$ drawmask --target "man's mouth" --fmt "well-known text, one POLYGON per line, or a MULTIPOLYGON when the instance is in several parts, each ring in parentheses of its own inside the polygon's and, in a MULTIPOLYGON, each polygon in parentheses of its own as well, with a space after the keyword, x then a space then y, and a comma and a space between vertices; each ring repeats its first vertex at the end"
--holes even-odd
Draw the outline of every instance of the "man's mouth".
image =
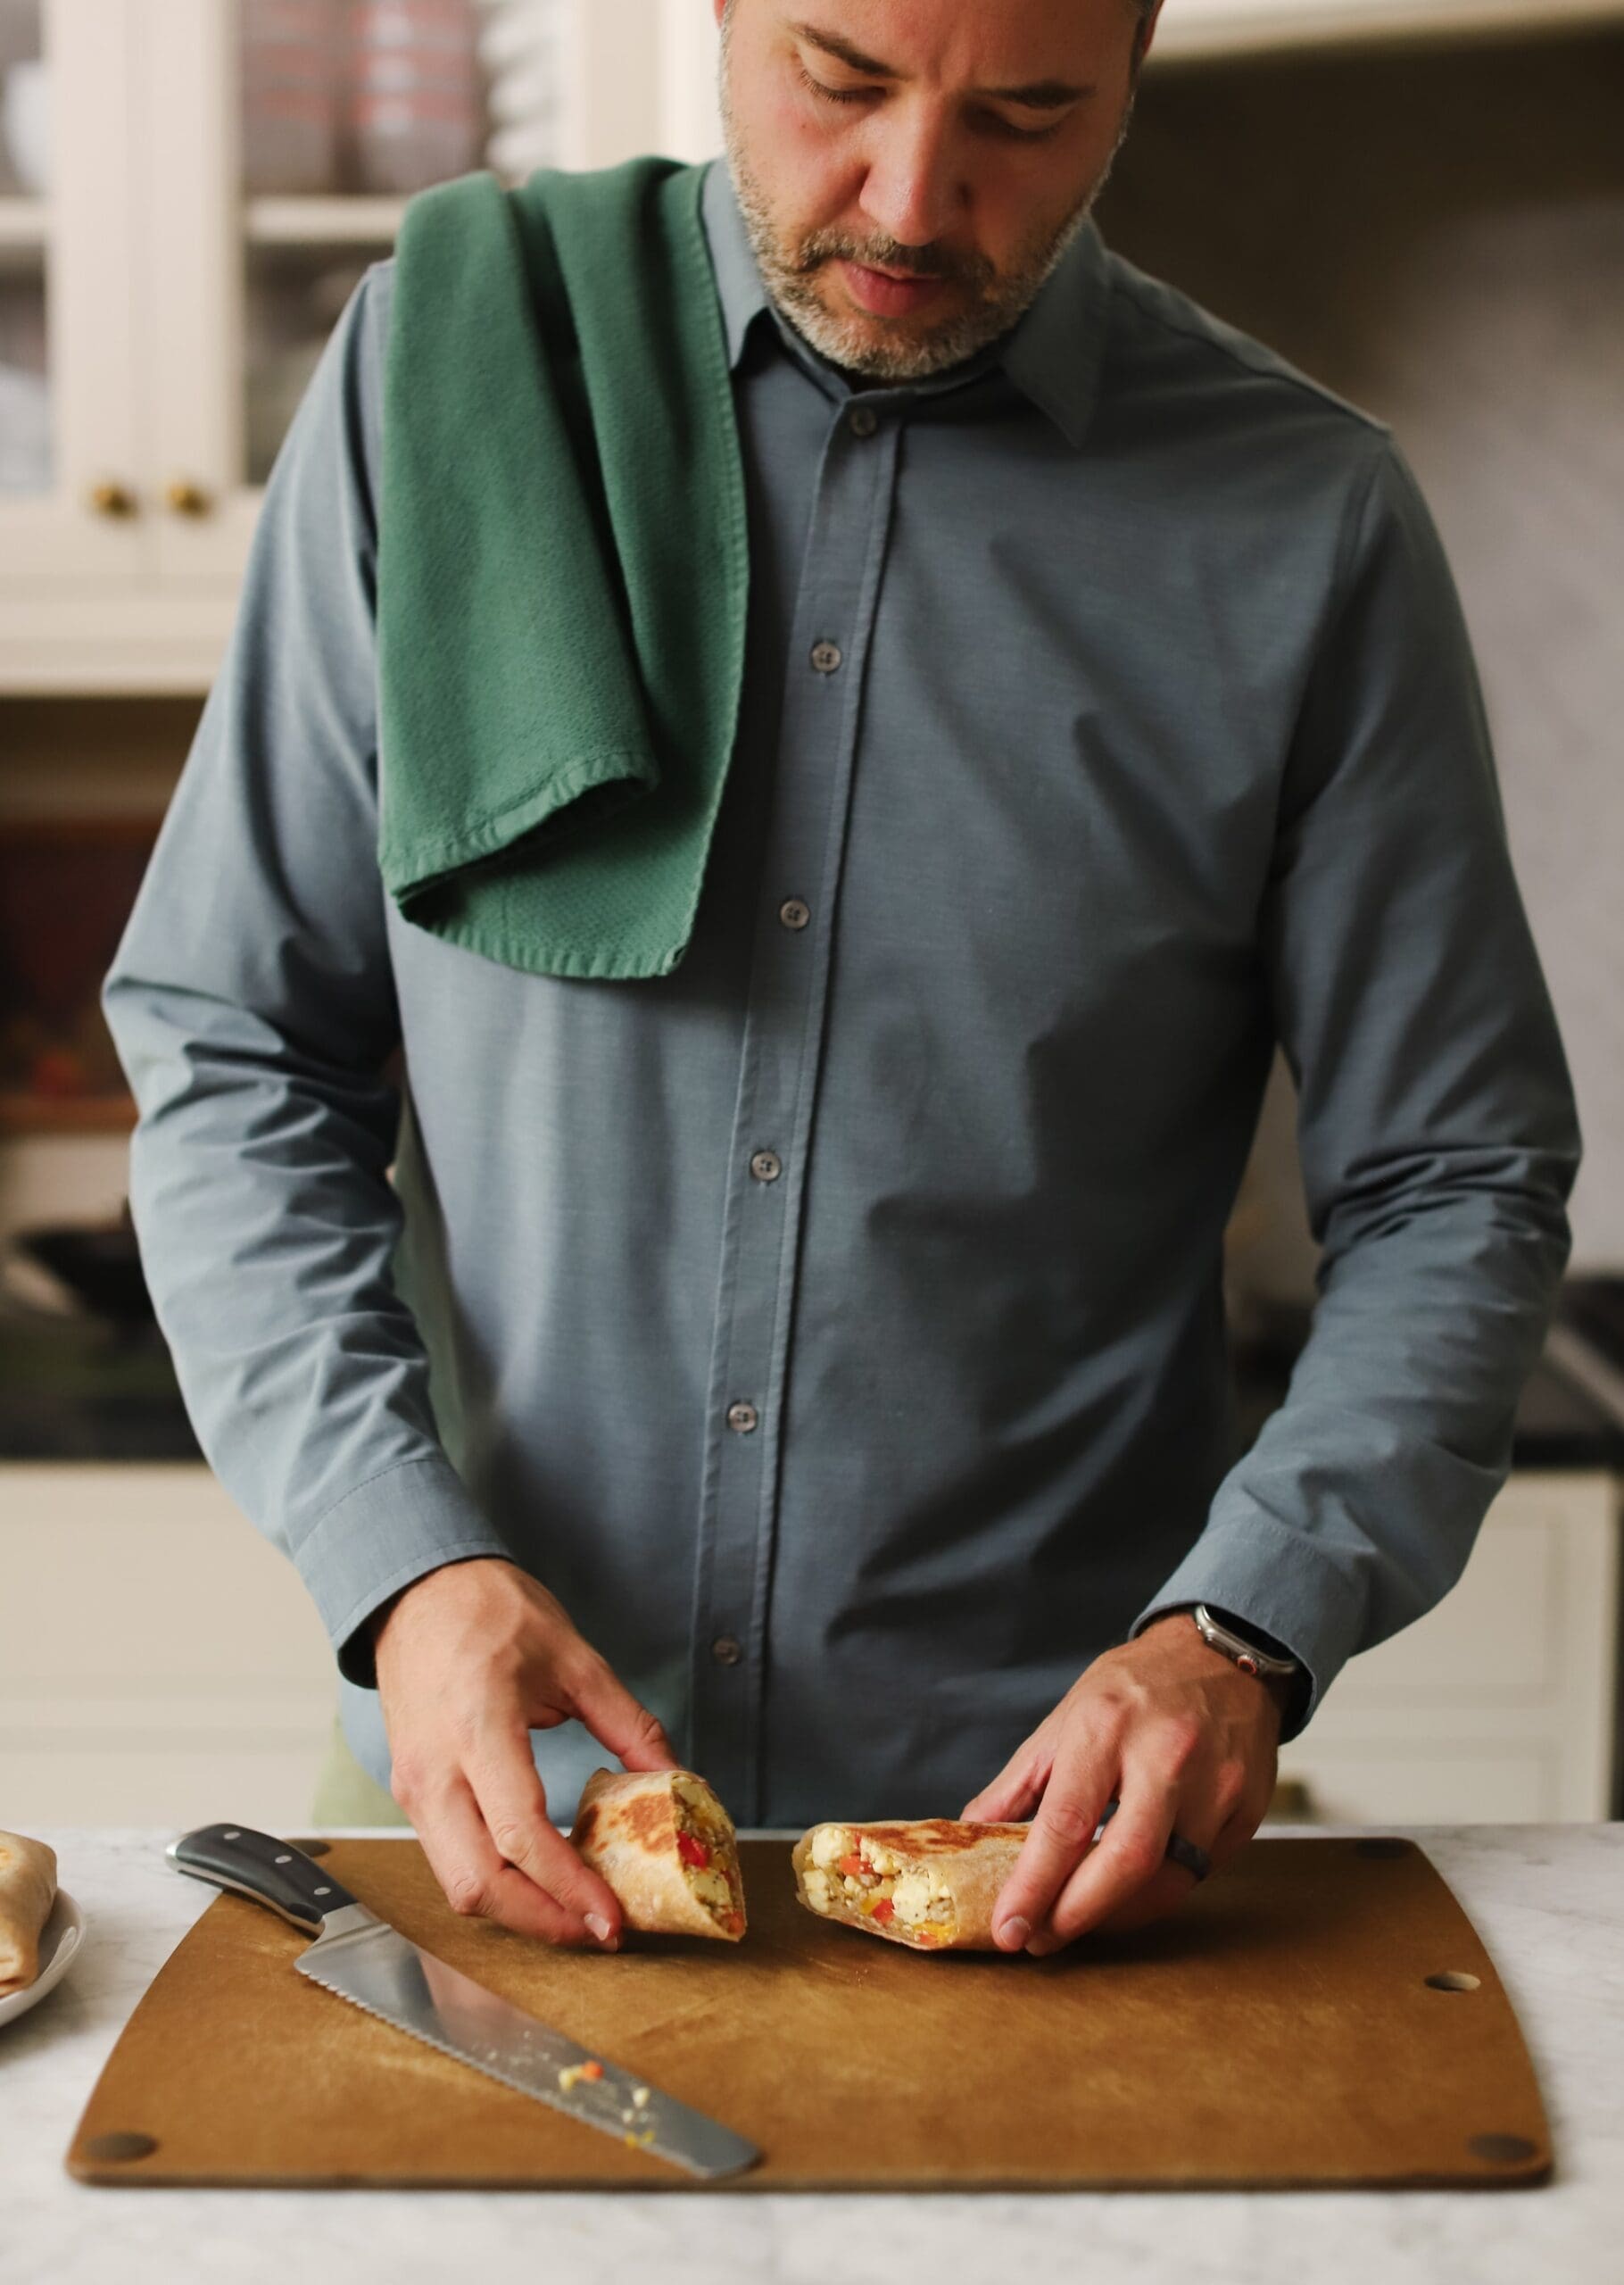
POLYGON ((836 263, 849 292, 860 307, 874 315, 906 316, 923 307, 944 290, 949 281, 940 277, 922 277, 913 273, 896 273, 841 258, 836 263))

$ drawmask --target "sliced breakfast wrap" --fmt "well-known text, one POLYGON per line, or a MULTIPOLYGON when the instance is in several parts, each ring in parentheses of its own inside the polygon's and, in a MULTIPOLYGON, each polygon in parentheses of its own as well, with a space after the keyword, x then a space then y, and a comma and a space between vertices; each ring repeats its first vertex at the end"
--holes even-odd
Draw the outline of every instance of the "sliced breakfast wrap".
POLYGON ((584 1862, 604 1880, 621 1904, 626 1927, 643 1932, 689 1934, 737 1941, 746 1931, 744 1900, 733 1825, 708 1783, 692 1772, 615 1773, 601 1768, 592 1774, 583 1790, 570 1838, 584 1862))
POLYGON ((1025 1824, 975 1824, 960 1820, 928 1819, 859 1824, 822 1824, 808 1829, 791 1852, 800 1902, 819 1916, 858 1928, 919 1950, 997 1949, 992 1932, 992 1909, 1031 1827, 1025 1824))
POLYGON ((0 1998, 29 1987, 38 1974, 38 1940, 56 1896, 56 1857, 46 1843, 0 1830, 0 1998))

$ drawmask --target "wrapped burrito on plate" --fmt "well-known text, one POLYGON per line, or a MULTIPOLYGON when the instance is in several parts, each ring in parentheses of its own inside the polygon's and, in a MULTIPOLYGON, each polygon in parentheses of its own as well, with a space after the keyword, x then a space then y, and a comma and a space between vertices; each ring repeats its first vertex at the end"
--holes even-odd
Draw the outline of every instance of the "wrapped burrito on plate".
POLYGON ((0 1998, 29 1986, 38 1973, 38 1943, 56 1895, 56 1857, 51 1848, 38 1840, 0 1831, 0 1998))
POLYGON ((825 1824, 810 1828, 793 1849, 799 1901, 818 1915, 923 1950, 997 1949, 992 1932, 992 1909, 1031 1827, 1025 1824, 977 1824, 947 1818, 856 1824, 825 1824))
POLYGON ((583 1790, 570 1838, 585 1862, 605 1881, 621 1904, 626 1927, 644 1932, 690 1934, 738 1941, 746 1929, 744 1901, 733 1825, 708 1783, 692 1772, 616 1773, 601 1768, 592 1774, 583 1790))

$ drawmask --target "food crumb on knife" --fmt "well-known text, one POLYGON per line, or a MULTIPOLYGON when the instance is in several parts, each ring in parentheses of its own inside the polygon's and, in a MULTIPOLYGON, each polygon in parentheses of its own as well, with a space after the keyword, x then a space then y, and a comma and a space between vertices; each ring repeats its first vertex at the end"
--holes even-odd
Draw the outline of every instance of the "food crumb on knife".
POLYGON ((560 2068, 558 2075, 560 2089, 567 2091, 574 2088, 579 2081, 600 2081, 603 2076, 603 2065, 595 2059, 560 2068))

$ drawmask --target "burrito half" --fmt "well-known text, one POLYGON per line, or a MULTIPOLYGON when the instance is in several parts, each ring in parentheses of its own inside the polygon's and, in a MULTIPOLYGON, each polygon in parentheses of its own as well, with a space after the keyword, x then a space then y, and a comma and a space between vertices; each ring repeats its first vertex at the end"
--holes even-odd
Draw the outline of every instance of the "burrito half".
POLYGON ((1025 1824, 978 1824, 946 1818, 851 1825, 826 1824, 809 1828, 791 1852, 800 1902, 818 1915, 922 1950, 997 1949, 992 1932, 993 1904, 1013 1868, 1030 1826, 1025 1824))
POLYGON ((56 1859, 54 1850, 45 1843, 11 1832, 0 1832, 0 1998, 31 1985, 38 1972, 38 1942, 56 1895, 56 1859))
POLYGON ((621 1904, 626 1926, 643 1932, 691 1934, 737 1941, 746 1931, 744 1899, 733 1825, 708 1783, 692 1772, 613 1773, 601 1768, 592 1774, 583 1791, 570 1837, 584 1862, 601 1876, 621 1904))

